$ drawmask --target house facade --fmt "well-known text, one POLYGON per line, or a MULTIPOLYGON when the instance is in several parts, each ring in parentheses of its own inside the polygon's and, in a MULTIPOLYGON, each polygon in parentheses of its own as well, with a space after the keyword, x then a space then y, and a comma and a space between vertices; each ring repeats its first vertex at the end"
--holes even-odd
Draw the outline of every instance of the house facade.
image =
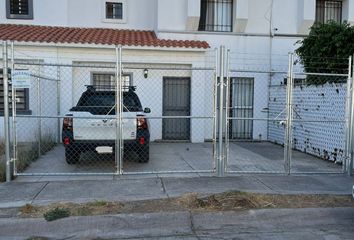
MULTIPOLYGON (((163 78, 190 78, 190 101, 186 115, 212 117, 212 83, 206 86, 205 79, 213 79, 213 73, 208 70, 201 73, 181 69, 214 68, 216 55, 214 49, 222 45, 230 50, 230 69, 246 69, 250 66, 264 73, 246 73, 241 76, 243 82, 236 91, 245 92, 245 101, 251 110, 243 110, 241 117, 258 118, 267 118, 267 112, 269 94, 266 90, 269 86, 270 71, 286 68, 288 64, 286 54, 297 48, 295 43, 307 35, 311 26, 316 22, 325 22, 329 20, 340 22, 346 21, 354 25, 354 0, 177 0, 61 0, 5 0, 0 3, 0 40, 15 41, 15 59, 35 59, 44 63, 58 62, 69 65, 82 64, 110 64, 115 62, 115 45, 123 45, 123 60, 126 66, 126 77, 131 84, 137 85, 144 105, 150 107, 155 116, 164 116, 163 87, 163 78), (152 70, 148 78, 152 83, 145 81, 142 73, 143 69, 161 69, 157 74, 152 70), (146 92, 155 93, 150 96, 139 89, 139 83, 146 92), (166 65, 170 67, 170 72, 166 72, 166 65)), ((66 76, 60 87, 61 102, 59 111, 61 116, 76 103, 85 86, 100 80, 109 82, 115 68, 105 69, 90 67, 85 69, 73 67, 69 69, 61 68, 59 75, 66 76)), ((190 132, 184 137, 193 142, 201 142, 212 137, 211 120, 192 119, 184 131, 190 132)), ((252 124, 242 124, 236 129, 234 138, 267 140, 268 122, 252 122, 252 124), (242 134, 237 133, 241 128, 242 134)), ((34 114, 37 95, 31 90, 22 100, 28 114, 34 114)), ((164 139, 163 120, 155 120, 152 139, 157 140, 164 139)), ((58 74, 58 70, 49 71, 45 75, 58 74)), ((46 72, 42 69, 35 71, 46 72)))

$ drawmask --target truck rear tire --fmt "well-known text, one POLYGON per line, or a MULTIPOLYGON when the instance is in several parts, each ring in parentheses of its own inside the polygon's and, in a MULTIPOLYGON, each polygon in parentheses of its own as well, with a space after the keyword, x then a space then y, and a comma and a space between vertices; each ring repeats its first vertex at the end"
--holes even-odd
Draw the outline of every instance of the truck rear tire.
POLYGON ((75 149, 70 149, 66 148, 65 150, 65 154, 66 162, 70 165, 78 163, 78 162, 80 158, 80 152, 75 149))

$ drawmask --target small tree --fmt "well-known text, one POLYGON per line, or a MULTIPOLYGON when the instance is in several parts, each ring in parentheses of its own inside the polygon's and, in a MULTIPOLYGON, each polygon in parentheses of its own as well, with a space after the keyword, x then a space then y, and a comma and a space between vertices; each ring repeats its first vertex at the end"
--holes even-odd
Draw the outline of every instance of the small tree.
MULTIPOLYGON (((322 73, 343 74, 347 73, 348 67, 348 57, 354 53, 354 27, 352 27, 346 22, 342 23, 338 23, 331 21, 325 24, 314 24, 311 28, 310 35, 303 40, 296 42, 301 45, 296 51, 297 54, 307 73, 322 73)), ((307 77, 307 83, 312 84, 323 84, 327 82, 332 82, 344 79, 343 78, 333 77, 323 77, 311 75, 307 77)))

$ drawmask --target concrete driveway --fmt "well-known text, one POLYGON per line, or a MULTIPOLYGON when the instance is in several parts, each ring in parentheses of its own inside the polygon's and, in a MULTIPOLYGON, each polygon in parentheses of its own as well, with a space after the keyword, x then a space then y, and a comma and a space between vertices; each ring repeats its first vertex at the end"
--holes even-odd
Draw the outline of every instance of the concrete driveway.
MULTIPOLYGON (((214 169, 213 157, 213 148, 212 143, 151 143, 150 152, 150 159, 149 163, 139 163, 134 161, 134 156, 130 154, 125 154, 124 159, 123 169, 125 173, 139 173, 159 171, 165 172, 172 171, 178 171, 180 175, 185 175, 184 171, 201 171, 214 169)), ((284 172, 283 147, 267 142, 232 142, 230 145, 228 170, 237 171, 284 172)), ((116 172, 116 163, 112 154, 100 154, 89 152, 82 154, 79 164, 69 165, 65 162, 64 150, 63 146, 59 145, 42 156, 23 172, 27 174, 38 174, 43 173, 47 174, 56 173, 105 173, 107 174, 116 172)), ((293 155, 292 168, 293 172, 331 172, 336 173, 341 171, 341 166, 297 151, 293 151, 293 155)), ((210 175, 212 174, 202 174, 192 173, 191 176, 210 175)), ((101 176, 101 178, 111 178, 111 176, 101 176)))

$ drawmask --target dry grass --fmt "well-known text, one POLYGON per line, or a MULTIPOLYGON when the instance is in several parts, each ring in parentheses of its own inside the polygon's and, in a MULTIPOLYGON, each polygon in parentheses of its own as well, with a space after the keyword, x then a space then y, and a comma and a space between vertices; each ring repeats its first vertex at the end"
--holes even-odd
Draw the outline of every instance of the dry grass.
POLYGON ((70 216, 88 216, 127 213, 145 213, 167 211, 238 211, 252 209, 283 208, 306 208, 329 207, 354 207, 354 201, 351 196, 315 195, 283 195, 261 194, 238 192, 226 192, 228 193, 216 194, 201 198, 196 193, 189 193, 177 198, 128 202, 124 203, 116 202, 96 201, 84 204, 65 203, 53 204, 48 206, 42 207, 27 205, 21 208, 20 211, 22 217, 42 217, 43 214, 56 208, 64 208, 70 210, 70 216))
MULTIPOLYGON (((16 164, 17 171, 22 172, 33 162, 37 160, 39 156, 37 148, 23 146, 19 145, 18 148, 18 155, 17 159, 16 164)), ((44 154, 52 149, 57 145, 53 139, 55 138, 49 134, 46 134, 42 137, 41 142, 42 146, 41 150, 41 154, 44 154)), ((0 140, 0 182, 4 182, 6 179, 6 171, 4 159, 3 154, 4 156, 4 142, 0 140)))
MULTIPOLYGON (((37 147, 33 147, 19 146, 18 149, 18 155, 16 163, 16 167, 18 172, 22 172, 33 162, 37 160, 39 156, 37 147)), ((54 140, 53 141, 54 137, 49 134, 46 134, 42 137, 41 142, 41 154, 43 155, 47 152, 54 148, 56 144, 54 140)))

